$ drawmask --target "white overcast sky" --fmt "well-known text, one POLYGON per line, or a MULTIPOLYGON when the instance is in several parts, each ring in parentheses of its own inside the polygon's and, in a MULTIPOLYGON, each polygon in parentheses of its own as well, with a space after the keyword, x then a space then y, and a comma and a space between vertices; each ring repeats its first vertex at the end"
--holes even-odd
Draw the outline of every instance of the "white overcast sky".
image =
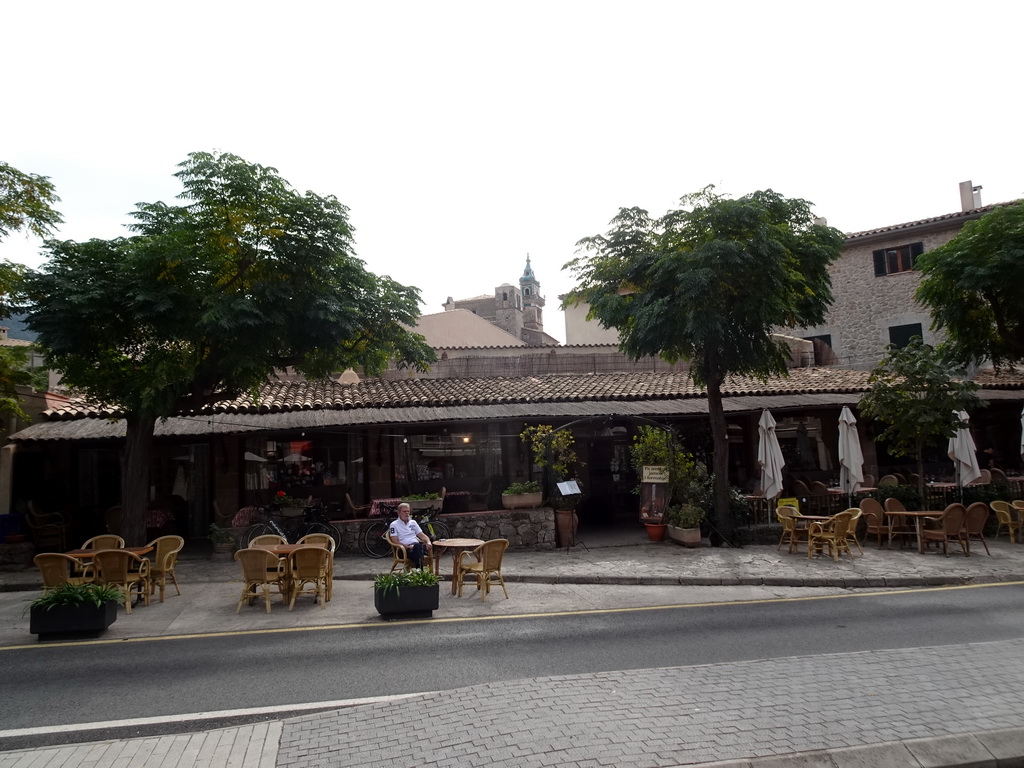
MULTIPOLYGON (((224 150, 274 168, 298 190, 335 195, 350 208, 358 253, 372 271, 421 288, 425 314, 439 311, 447 296, 467 298, 519 279, 528 252, 548 303, 545 329, 564 340, 564 322, 554 306, 573 281, 560 267, 574 255, 579 238, 604 231, 619 207, 639 205, 658 216, 707 183, 735 197, 762 188, 810 200, 831 225, 850 232, 958 211, 960 181, 981 184, 984 204, 1024 197, 1019 76, 1024 4, 1013 2, 682 2, 655 1, 379 2, 61 2, 10 3, 5 7, 0 158, 24 171, 51 176, 66 220, 56 236, 76 240, 120 236, 136 201, 171 200, 181 190, 172 175, 190 150, 224 150)), ((38 242, 19 233, 0 243, 0 257, 39 266, 38 242)))

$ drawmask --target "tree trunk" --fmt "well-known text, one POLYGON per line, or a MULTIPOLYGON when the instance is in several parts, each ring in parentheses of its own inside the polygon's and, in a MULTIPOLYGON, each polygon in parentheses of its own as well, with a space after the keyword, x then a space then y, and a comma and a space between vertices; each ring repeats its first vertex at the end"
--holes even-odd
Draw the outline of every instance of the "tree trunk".
POLYGON ((147 514, 149 483, 149 470, 156 418, 148 415, 129 414, 126 420, 127 424, 126 443, 121 461, 121 488, 122 526, 120 535, 124 538, 127 546, 140 546, 146 542, 147 514))
POLYGON ((722 376, 708 381, 707 387, 709 415, 713 440, 713 452, 714 496, 717 527, 721 535, 727 540, 731 542, 733 538, 734 524, 729 506, 728 461, 728 446, 727 429, 721 393, 722 376))
POLYGON ((928 500, 925 494, 925 488, 926 484, 923 466, 923 447, 924 441, 921 437, 916 442, 916 451, 918 483, 918 491, 920 498, 920 510, 928 510, 928 500))

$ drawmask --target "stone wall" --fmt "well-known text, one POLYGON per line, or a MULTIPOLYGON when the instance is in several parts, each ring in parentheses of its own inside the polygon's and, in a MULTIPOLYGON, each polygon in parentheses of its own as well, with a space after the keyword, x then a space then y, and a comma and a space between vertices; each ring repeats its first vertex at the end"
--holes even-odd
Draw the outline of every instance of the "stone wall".
MULTIPOLYGON (((441 515, 438 519, 449 526, 453 537, 487 540, 502 538, 509 539, 510 549, 529 550, 552 550, 556 548, 555 522, 554 510, 543 507, 530 510, 504 510, 441 515)), ((359 553, 358 535, 367 520, 334 521, 343 536, 339 551, 349 553, 359 553)))
POLYGON ((845 247, 840 258, 830 267, 833 301, 824 325, 800 330, 802 338, 830 334, 833 348, 841 367, 870 370, 882 357, 889 342, 889 327, 920 323, 925 343, 936 344, 945 337, 930 330, 931 319, 926 309, 916 302, 915 295, 921 276, 916 270, 875 277, 873 255, 875 250, 922 242, 925 253, 945 243, 958 233, 962 222, 957 222, 941 231, 919 232, 893 232, 889 238, 859 241, 845 247))

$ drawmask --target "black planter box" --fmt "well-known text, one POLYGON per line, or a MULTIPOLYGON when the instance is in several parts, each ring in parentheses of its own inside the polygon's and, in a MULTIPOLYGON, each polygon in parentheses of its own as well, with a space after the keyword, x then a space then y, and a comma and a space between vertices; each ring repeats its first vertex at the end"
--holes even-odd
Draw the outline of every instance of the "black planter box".
POLYGON ((384 590, 375 588, 374 595, 374 602, 376 610, 385 618, 428 618, 432 616, 432 612, 439 607, 439 585, 431 586, 407 586, 396 589, 384 590))
POLYGON ((118 603, 112 600, 99 607, 91 604, 58 606, 48 610, 44 608, 30 607, 30 633, 39 635, 40 640, 52 635, 69 635, 95 636, 107 629, 117 618, 118 603))

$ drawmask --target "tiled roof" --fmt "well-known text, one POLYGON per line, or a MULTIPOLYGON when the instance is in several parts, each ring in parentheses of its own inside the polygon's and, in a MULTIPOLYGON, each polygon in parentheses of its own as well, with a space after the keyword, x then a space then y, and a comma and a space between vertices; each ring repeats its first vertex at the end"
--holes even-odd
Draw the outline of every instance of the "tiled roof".
MULTIPOLYGON (((231 413, 263 414, 315 410, 379 409, 417 407, 440 408, 458 406, 528 403, 636 401, 706 397, 704 390, 696 386, 685 372, 649 373, 580 374, 462 379, 366 379, 354 384, 342 384, 332 381, 276 381, 265 384, 255 398, 249 395, 217 403, 192 415, 231 413)), ((789 377, 775 377, 766 382, 744 377, 735 377, 728 380, 724 389, 725 396, 858 392, 866 390, 868 372, 826 368, 801 368, 792 370, 789 377)), ((123 415, 119 409, 94 405, 81 400, 73 400, 44 414, 48 419, 117 418, 123 415)))
POLYGON ((967 211, 960 211, 929 218, 882 227, 864 231, 845 234, 847 241, 864 238, 868 238, 883 234, 916 228, 946 222, 965 221, 976 218, 996 208, 1014 204, 1021 201, 1010 201, 981 207, 967 211))
MULTIPOLYGON (((264 385, 257 399, 246 397, 220 403, 199 412, 157 422, 155 436, 196 437, 305 429, 360 430, 375 426, 481 421, 545 419, 565 421, 591 417, 638 416, 657 419, 707 415, 707 400, 704 391, 695 386, 684 371, 655 373, 567 375, 462 379, 410 379, 395 381, 371 379, 348 385, 331 382, 275 382, 264 385)), ((763 382, 746 378, 732 378, 724 388, 724 408, 729 414, 755 413, 763 409, 798 410, 855 406, 867 387, 868 372, 826 368, 793 369, 790 376, 763 382)), ((76 399, 47 411, 48 421, 34 424, 11 436, 13 441, 122 439, 125 435, 125 423, 116 409, 100 408, 76 399)), ((1024 401, 1024 376, 1017 373, 997 376, 987 371, 980 375, 984 399, 1024 401)))

